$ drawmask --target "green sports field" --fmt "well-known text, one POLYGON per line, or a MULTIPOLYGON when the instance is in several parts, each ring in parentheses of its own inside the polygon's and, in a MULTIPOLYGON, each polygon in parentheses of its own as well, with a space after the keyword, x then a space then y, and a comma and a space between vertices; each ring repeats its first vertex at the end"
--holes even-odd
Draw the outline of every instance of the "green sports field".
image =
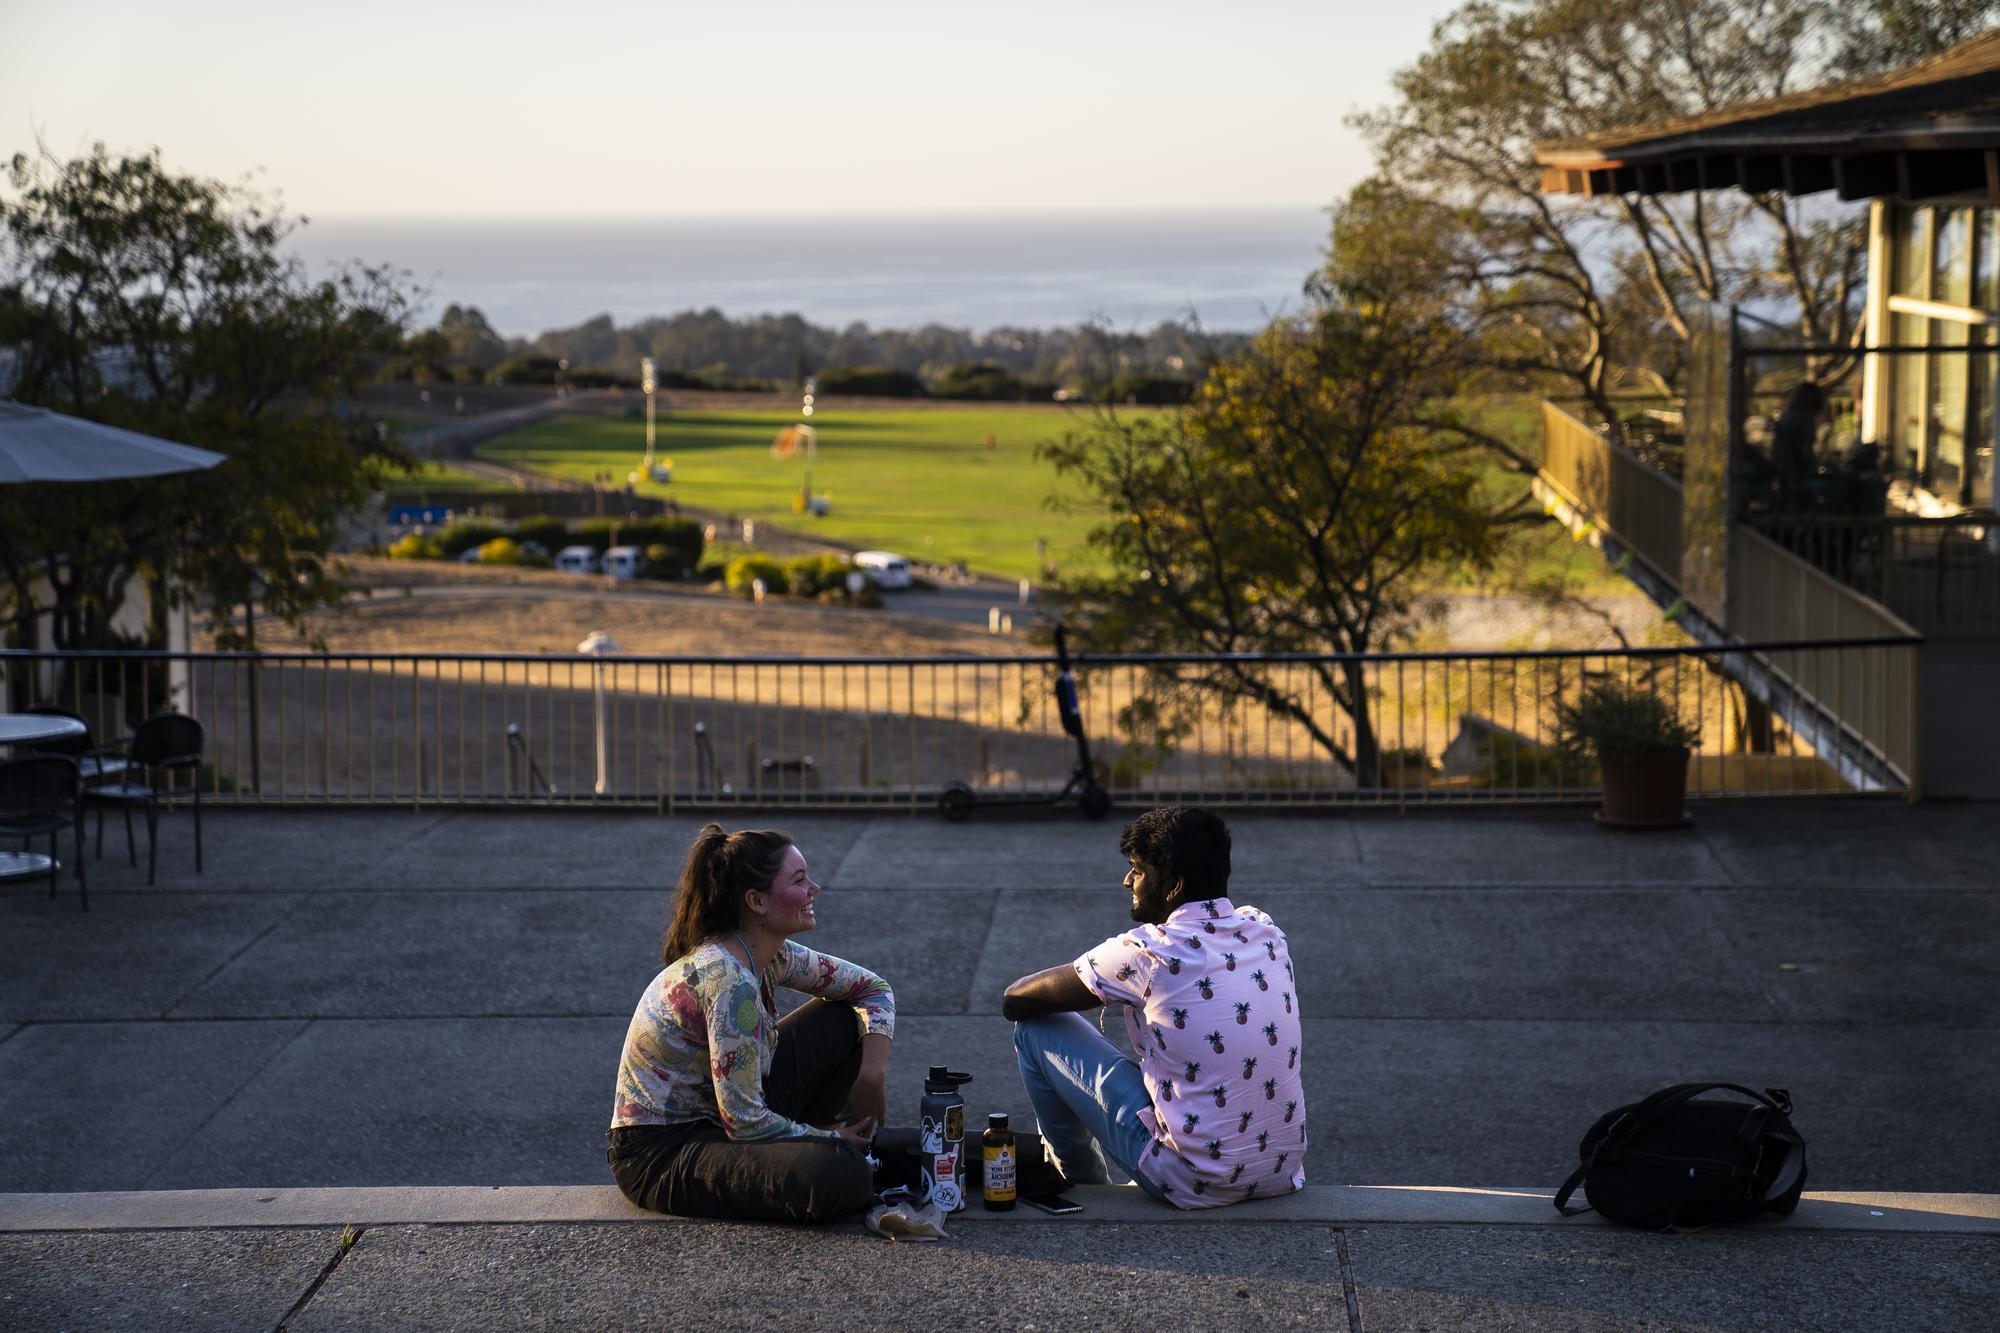
MULTIPOLYGON (((1092 563, 1082 541, 1093 520, 1090 514, 1052 512, 1044 503, 1057 483, 1051 466, 1036 460, 1034 445, 1080 425, 1085 418, 1067 409, 844 411, 836 405, 812 419, 818 438, 812 476, 813 492, 831 497, 831 513, 818 519, 799 516, 792 507, 805 475, 803 455, 778 460, 770 450, 775 435, 801 418, 791 413, 723 412, 661 414, 657 424, 656 456, 673 461, 672 484, 640 483, 641 493, 673 497, 690 506, 769 521, 847 545, 893 549, 922 561, 963 562, 975 570, 1010 577, 1032 576, 1039 567, 1034 541, 1046 539, 1049 558, 1068 569, 1092 563)), ((638 466, 645 448, 642 418, 570 416, 548 420, 480 446, 478 454, 494 461, 584 480, 607 470, 622 483, 638 466)))
MULTIPOLYGON (((1047 557, 1066 570, 1095 570, 1099 562, 1083 543, 1097 513, 1052 510, 1046 502, 1059 485, 1051 465, 1036 460, 1034 444, 1088 424, 1088 412, 1065 409, 923 409, 846 411, 835 405, 812 419, 819 438, 812 480, 813 492, 831 497, 832 512, 821 518, 804 518, 791 507, 802 486, 804 459, 772 457, 772 439, 800 418, 790 413, 723 411, 661 414, 655 454, 673 462, 672 484, 640 483, 642 493, 673 497, 686 505, 799 529, 849 546, 894 549, 921 561, 964 562, 974 570, 1014 578, 1037 573, 1036 538, 1047 540, 1047 557)), ((622 484, 644 455, 643 418, 577 415, 551 418, 482 445, 477 453, 493 461, 587 481, 608 471, 622 484)), ((1626 588, 1590 550, 1562 539, 1555 524, 1538 524, 1510 532, 1503 567, 1509 577, 1530 577, 1562 570, 1588 590, 1626 588)), ((1483 425, 1538 453, 1539 414, 1532 405, 1505 400, 1479 406, 1483 425)), ((1486 485, 1496 499, 1521 484, 1489 464, 1486 485)), ((1440 580, 1446 588, 1465 588, 1487 582, 1471 570, 1440 580)))

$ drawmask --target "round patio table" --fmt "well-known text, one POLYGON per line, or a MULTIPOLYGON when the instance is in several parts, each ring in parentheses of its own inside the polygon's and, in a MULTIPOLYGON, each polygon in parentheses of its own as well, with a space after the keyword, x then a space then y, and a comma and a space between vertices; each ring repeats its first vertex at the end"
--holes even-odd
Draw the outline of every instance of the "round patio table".
MULTIPOLYGON (((84 735, 88 730, 83 722, 65 716, 38 714, 0 714, 0 747, 20 745, 84 735)), ((51 858, 40 853, 0 851, 0 881, 48 874, 52 866, 51 858)))
POLYGON ((0 746, 10 746, 85 735, 87 728, 83 722, 74 718, 59 715, 30 713, 18 714, 0 714, 0 746))

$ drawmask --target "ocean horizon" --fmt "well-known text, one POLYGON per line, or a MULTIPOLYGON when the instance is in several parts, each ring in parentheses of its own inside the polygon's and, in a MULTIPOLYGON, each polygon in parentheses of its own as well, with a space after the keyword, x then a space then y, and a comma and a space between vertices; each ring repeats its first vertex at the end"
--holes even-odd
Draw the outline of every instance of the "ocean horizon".
POLYGON ((500 334, 526 338, 608 314, 619 325, 713 307, 731 318, 792 314, 829 327, 911 328, 933 323, 982 332, 1001 327, 1054 328, 1098 320, 1118 329, 1147 329, 1164 320, 1196 318, 1211 332, 1247 332, 1300 305, 1303 282, 1322 260, 1328 223, 1324 210, 1303 207, 1181 212, 590 221, 319 219, 295 231, 286 246, 318 276, 330 265, 356 260, 407 269, 426 294, 418 318, 432 323, 448 304, 479 307, 500 334))

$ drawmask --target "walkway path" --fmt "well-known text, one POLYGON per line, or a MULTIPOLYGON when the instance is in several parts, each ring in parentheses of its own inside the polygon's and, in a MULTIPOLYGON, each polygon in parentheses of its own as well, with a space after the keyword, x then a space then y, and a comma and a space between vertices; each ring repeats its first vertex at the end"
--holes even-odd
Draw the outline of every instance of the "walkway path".
MULTIPOLYGON (((1989 944, 2000 932, 1995 806, 1841 803, 1699 807, 1693 831, 1645 838, 1603 834, 1577 809, 1325 817, 1237 816, 1237 899, 1269 908, 1292 934, 1305 1015, 1315 1185, 1549 1188, 1574 1160, 1575 1142, 1597 1112, 1669 1082, 1706 1076, 1792 1090, 1818 1190, 2000 1193, 2000 1141, 1986 1130, 2000 1070, 2000 986, 1989 944)), ((655 968, 666 881, 698 818, 554 813, 403 813, 211 811, 206 875, 193 875, 185 811, 166 817, 159 888, 113 858, 93 863, 92 912, 29 887, 0 892, 0 1191, 31 1192, 586 1185, 601 1202, 612 1067, 632 1002, 655 968)), ((1775 1231, 1664 1242, 1598 1227, 1383 1220, 1334 1204, 1276 1230, 1248 1214, 1112 1226, 1095 1204, 1076 1230, 971 1220, 951 1246, 902 1251, 849 1228, 826 1239, 767 1229, 623 1226, 570 1213, 442 1230, 377 1225, 306 1307, 300 1327, 366 1326, 401 1310, 413 1324, 609 1322, 625 1302, 659 1324, 748 1323, 795 1301, 850 1326, 984 1311, 974 1325, 1102 1314, 1107 1291, 1141 1291, 1161 1319, 1339 1324, 1348 1293, 1370 1328, 1430 1322, 1801 1323, 1833 1311, 1847 1324, 1967 1325, 2000 1294, 1991 1238, 1775 1231)), ((995 999, 1012 976, 1068 957, 1125 921, 1115 823, 987 818, 949 827, 926 815, 785 817, 827 887, 816 943, 884 970, 900 997, 891 1109, 913 1113, 925 1064, 970 1068, 969 1109, 1027 1115, 995 999)), ((106 1323, 128 1302, 187 1300, 190 1324, 276 1323, 329 1263, 337 1226, 1 1237, 0 1294, 0 1325, 106 1323)), ((0 1196, 0 1231, 24 1215, 0 1196)))

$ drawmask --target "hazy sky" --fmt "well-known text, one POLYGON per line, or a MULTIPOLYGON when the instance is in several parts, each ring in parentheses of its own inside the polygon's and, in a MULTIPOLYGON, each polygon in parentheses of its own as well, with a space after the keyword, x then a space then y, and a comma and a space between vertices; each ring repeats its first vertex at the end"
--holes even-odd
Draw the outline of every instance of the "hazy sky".
POLYGON ((354 0, 298 4, 220 0, 0 0, 0 158, 43 141, 66 157, 101 139, 117 151, 159 145, 172 168, 234 179, 251 170, 294 211, 322 217, 650 218, 817 213, 931 212, 1327 205, 1366 170, 1367 153, 1343 117, 1385 99, 1389 72, 1412 59, 1456 0, 1012 0, 974 5, 951 0, 544 1, 354 0))

